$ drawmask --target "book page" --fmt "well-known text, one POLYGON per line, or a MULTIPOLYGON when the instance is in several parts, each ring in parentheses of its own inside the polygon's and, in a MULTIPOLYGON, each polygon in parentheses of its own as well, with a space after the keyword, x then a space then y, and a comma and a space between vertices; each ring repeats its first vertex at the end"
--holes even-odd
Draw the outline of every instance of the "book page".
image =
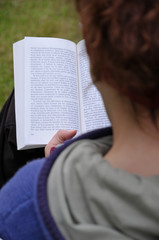
POLYGON ((26 142, 32 145, 33 144, 46 145, 58 129, 76 129, 80 131, 79 115, 78 96, 77 68, 76 63, 76 45, 72 42, 67 40, 52 38, 27 38, 25 40, 25 76, 26 74, 25 85, 26 92, 25 101, 25 117, 27 120, 26 126, 27 138, 26 142))
POLYGON ((82 117, 82 132, 84 132, 99 128, 102 128, 111 125, 104 107, 103 101, 99 92, 95 86, 93 85, 90 73, 89 59, 87 54, 86 51, 85 44, 84 40, 83 40, 79 42, 77 47, 78 51, 78 68, 80 80, 80 100, 82 107, 81 113, 82 117))
POLYGON ((21 130, 25 128, 24 113, 24 81, 22 81, 24 78, 24 40, 22 40, 15 43, 14 42, 13 48, 14 66, 14 84, 15 88, 14 92, 15 96, 15 109, 16 127, 16 137, 17 143, 21 143, 19 144, 19 148, 20 148, 24 145, 25 139, 24 131, 21 130), (21 131, 18 130, 20 129, 21 131))

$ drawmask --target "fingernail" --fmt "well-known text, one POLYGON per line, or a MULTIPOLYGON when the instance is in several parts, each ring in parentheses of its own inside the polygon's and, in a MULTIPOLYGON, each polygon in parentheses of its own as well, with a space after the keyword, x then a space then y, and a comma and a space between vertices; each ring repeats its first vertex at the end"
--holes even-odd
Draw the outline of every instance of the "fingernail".
POLYGON ((50 149, 50 153, 52 153, 55 149, 57 147, 53 147, 50 149))

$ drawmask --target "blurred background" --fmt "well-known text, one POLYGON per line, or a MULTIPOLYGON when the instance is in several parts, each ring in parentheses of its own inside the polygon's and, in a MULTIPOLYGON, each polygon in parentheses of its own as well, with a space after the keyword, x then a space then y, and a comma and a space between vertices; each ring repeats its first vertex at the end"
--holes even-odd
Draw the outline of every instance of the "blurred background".
POLYGON ((74 41, 76 43, 82 39, 81 33, 79 25, 79 20, 72 0, 0 0, 0 109, 10 94, 14 86, 13 71, 13 43, 24 38, 26 36, 49 37, 56 37, 68 39, 74 41))

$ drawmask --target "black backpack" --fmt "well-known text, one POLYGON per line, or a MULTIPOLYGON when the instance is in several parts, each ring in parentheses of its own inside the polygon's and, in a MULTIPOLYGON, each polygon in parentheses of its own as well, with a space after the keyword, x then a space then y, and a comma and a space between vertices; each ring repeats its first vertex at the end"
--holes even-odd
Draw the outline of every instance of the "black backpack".
POLYGON ((32 149, 26 150, 22 150, 18 151, 17 149, 16 138, 16 134, 15 113, 14 94, 14 90, 13 90, 10 96, 4 105, 0 113, 0 188, 12 177, 19 168, 23 166, 28 162, 34 159, 40 158, 44 157, 44 148, 32 149))

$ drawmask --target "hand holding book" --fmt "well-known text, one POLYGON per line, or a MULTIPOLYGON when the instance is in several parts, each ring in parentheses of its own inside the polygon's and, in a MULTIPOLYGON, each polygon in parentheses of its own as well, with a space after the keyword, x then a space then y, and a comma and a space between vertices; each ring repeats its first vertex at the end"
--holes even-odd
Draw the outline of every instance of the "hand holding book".
POLYGON ((56 147, 58 145, 64 143, 64 141, 65 141, 72 138, 76 135, 77 131, 75 130, 59 130, 53 137, 47 145, 46 144, 45 151, 45 157, 48 157, 50 155, 51 149, 56 147))

